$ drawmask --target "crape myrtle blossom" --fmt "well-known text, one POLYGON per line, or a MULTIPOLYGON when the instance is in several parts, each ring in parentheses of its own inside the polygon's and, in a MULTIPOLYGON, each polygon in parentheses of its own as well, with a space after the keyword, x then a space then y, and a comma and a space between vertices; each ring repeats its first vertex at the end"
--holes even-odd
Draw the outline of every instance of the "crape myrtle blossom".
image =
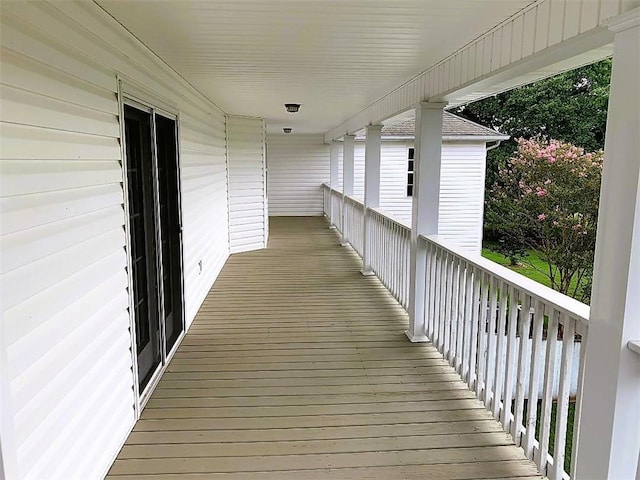
POLYGON ((537 250, 549 264, 549 276, 554 289, 580 297, 579 292, 569 292, 570 286, 583 277, 590 274, 593 262, 600 185, 604 155, 602 151, 585 152, 583 148, 559 140, 539 138, 518 139, 518 152, 499 171, 497 180, 488 192, 488 202, 492 203, 492 211, 499 211, 504 229, 515 237, 511 241, 521 242, 525 248, 537 250))

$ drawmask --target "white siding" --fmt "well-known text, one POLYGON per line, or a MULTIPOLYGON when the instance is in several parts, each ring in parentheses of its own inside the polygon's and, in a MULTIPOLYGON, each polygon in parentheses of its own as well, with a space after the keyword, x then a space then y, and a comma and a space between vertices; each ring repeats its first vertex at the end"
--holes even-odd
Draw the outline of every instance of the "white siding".
MULTIPOLYGON (((380 208, 389 214, 397 218, 411 221, 412 198, 406 196, 407 176, 407 160, 408 148, 414 145, 403 141, 383 141, 381 151, 380 208)), ((355 146, 354 159, 354 196, 362 200, 364 196, 365 146, 363 142, 357 142, 355 146)), ((340 170, 340 182, 342 186, 342 170, 340 170)))
POLYGON ((0 153, 2 224, 0 278, 2 313, 1 336, 1 442, 3 467, 8 478, 86 479, 103 477, 135 421, 124 224, 121 156, 116 74, 142 86, 179 113, 186 306, 187 322, 191 321, 228 255, 224 116, 95 4, 2 2, 2 42, 0 153))
POLYGON ((323 135, 269 135, 267 140, 268 184, 269 215, 278 216, 311 216, 322 215, 323 209, 321 184, 329 181, 329 145, 323 143, 323 135))
MULTIPOLYGON (((486 163, 486 144, 482 142, 447 142, 442 144, 442 157, 439 234, 464 249, 472 253, 479 253, 481 249, 482 235, 484 195, 484 183, 486 163)), ((412 198, 406 195, 408 164, 408 148, 413 147, 413 142, 384 141, 381 150, 381 175, 380 208, 392 216, 410 222, 412 215, 412 198)), ((355 196, 363 199, 364 171, 364 143, 358 142, 355 149, 355 196)))
POLYGON ((486 143, 451 143, 443 145, 442 158, 439 223, 439 234, 469 252, 479 254, 482 246, 482 237, 486 159, 486 143))
POLYGON ((266 247, 267 216, 265 194, 265 158, 264 154, 265 136, 264 123, 262 119, 245 117, 227 116, 227 144, 229 179, 229 223, 230 247, 231 253, 236 253, 258 249, 266 247))

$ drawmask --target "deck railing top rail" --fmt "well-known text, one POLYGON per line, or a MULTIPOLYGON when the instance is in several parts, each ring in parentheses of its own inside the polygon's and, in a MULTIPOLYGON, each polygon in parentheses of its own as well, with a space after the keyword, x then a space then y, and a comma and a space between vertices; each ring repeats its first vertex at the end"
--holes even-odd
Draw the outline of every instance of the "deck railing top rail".
POLYGON ((491 274, 510 286, 514 287, 527 294, 544 300, 546 304, 578 320, 577 333, 583 333, 588 327, 588 321, 590 313, 590 306, 552 289, 534 280, 528 278, 503 266, 485 258, 479 255, 473 255, 463 250, 435 235, 420 236, 423 240, 431 242, 454 255, 462 258, 467 262, 483 270, 491 272, 491 274))

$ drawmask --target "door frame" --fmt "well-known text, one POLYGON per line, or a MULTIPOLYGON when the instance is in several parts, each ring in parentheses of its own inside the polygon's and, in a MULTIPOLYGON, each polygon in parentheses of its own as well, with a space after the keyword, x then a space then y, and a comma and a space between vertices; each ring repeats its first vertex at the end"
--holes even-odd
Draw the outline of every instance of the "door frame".
MULTIPOLYGON (((129 306, 130 349, 132 362, 135 419, 138 420, 142 411, 186 334, 186 315, 184 265, 182 198, 180 167, 180 115, 176 106, 168 104, 152 93, 147 91, 141 85, 117 75, 118 101, 120 124, 124 214, 125 218, 125 237, 129 306), (177 185, 178 215, 180 226, 179 251, 180 268, 181 322, 182 330, 171 350, 167 352, 164 320, 160 322, 160 361, 145 388, 140 392, 137 358, 136 341, 135 314, 133 310, 133 282, 131 258, 131 235, 129 221, 129 213, 126 140, 124 120, 124 108, 125 104, 151 114, 151 130, 153 139, 157 138, 155 116, 157 114, 176 121, 176 151, 177 185)), ((158 176, 156 142, 152 141, 152 156, 156 229, 155 230, 156 244, 160 244, 160 224, 158 176)), ((158 248, 155 259, 157 266, 158 285, 162 285, 162 262, 158 248)), ((157 299, 160 318, 164 319, 164 308, 163 289, 160 289, 157 299)))

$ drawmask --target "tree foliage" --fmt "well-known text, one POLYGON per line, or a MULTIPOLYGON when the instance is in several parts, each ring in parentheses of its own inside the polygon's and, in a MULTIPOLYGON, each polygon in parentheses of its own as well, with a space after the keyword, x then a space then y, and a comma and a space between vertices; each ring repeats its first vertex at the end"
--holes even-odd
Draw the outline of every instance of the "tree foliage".
MULTIPOLYGON (((499 172, 509 168, 511 158, 518 155, 518 139, 555 139, 563 144, 570 144, 582 147, 585 151, 594 152, 604 148, 604 143, 611 68, 611 59, 601 61, 457 108, 454 113, 509 135, 511 139, 502 143, 499 147, 488 152, 486 184, 484 237, 495 245, 497 250, 511 259, 514 264, 525 256, 529 243, 524 242, 525 238, 539 238, 540 230, 524 231, 520 221, 509 214, 508 204, 491 201, 492 189, 503 182, 499 172)), ((585 279, 591 278, 591 269, 584 272, 585 279)), ((576 297, 585 299, 589 296, 578 292, 576 297)), ((573 256, 574 247, 567 251, 567 256, 573 256)), ((550 235, 559 232, 547 231, 550 235)), ((576 262, 585 261, 577 257, 576 262)))
MULTIPOLYGON (((488 152, 486 184, 488 190, 494 183, 499 168, 503 168, 516 151, 518 138, 528 139, 539 136, 555 139, 582 147, 587 151, 596 151, 604 148, 604 141, 611 69, 611 59, 607 59, 573 70, 454 109, 453 113, 511 136, 511 140, 503 142, 499 147, 488 152)), ((485 224, 485 238, 492 240, 500 240, 501 236, 487 217, 485 224)))
POLYGON ((539 252, 548 265, 547 275, 553 288, 583 301, 588 301, 589 289, 584 287, 584 281, 590 277, 594 255, 602 167, 604 154, 602 150, 590 153, 567 142, 535 138, 530 140, 518 139, 518 153, 506 162, 505 167, 499 169, 497 178, 488 192, 491 205, 490 215, 496 215, 492 220, 508 241, 539 252))

